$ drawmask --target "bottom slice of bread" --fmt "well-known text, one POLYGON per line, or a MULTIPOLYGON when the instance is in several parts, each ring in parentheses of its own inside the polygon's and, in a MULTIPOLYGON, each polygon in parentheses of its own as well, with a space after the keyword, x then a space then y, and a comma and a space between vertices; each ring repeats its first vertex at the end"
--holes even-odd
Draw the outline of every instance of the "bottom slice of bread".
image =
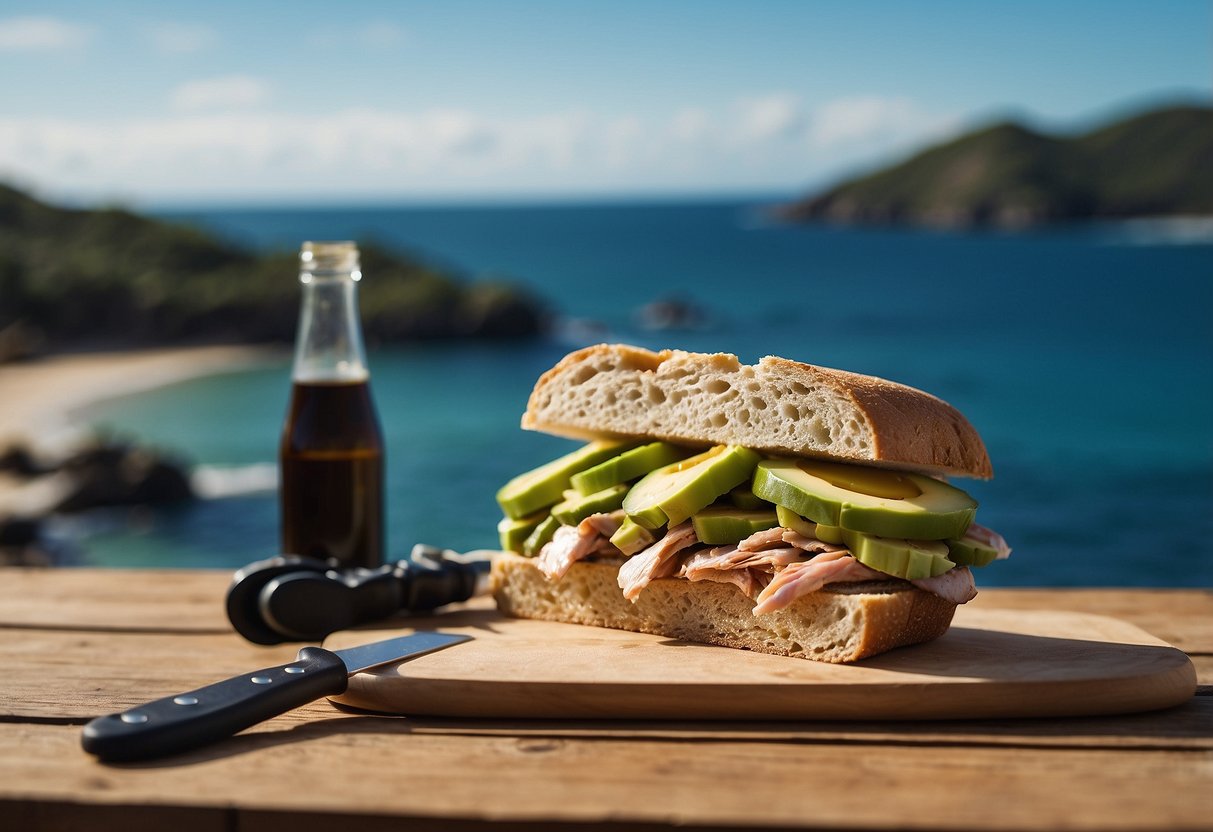
POLYGON ((633 603, 625 599, 617 583, 618 563, 576 562, 562 579, 551 583, 529 558, 502 552, 493 562, 493 593, 501 612, 512 616, 620 629, 787 656, 794 656, 828 662, 851 662, 899 647, 936 639, 949 628, 955 609, 955 604, 900 580, 835 584, 804 596, 782 610, 761 616, 752 615, 753 601, 732 584, 671 578, 654 580, 633 603))

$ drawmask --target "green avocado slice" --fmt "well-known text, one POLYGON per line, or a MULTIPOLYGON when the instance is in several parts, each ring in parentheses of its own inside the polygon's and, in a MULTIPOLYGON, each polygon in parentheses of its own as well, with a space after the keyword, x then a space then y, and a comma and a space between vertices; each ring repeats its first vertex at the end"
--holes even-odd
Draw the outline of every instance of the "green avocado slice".
POLYGON ((946 540, 949 552, 948 557, 958 564, 973 567, 984 567, 998 558, 998 549, 970 534, 966 533, 963 538, 946 540))
POLYGON ((760 458, 758 454, 744 447, 720 445, 699 454, 652 471, 632 487, 623 503, 624 510, 634 522, 649 529, 677 525, 711 504, 720 496, 748 479, 760 458))
POLYGON ((717 545, 738 543, 751 535, 780 525, 775 512, 768 510, 744 510, 727 507, 711 507, 698 512, 691 518, 696 535, 701 543, 717 545))
POLYGON ((589 516, 596 513, 614 511, 621 508, 624 497, 630 488, 624 484, 618 484, 583 497, 575 493, 551 508, 551 513, 562 525, 576 525, 589 516))
POLYGON ((562 498, 564 490, 570 487, 571 476, 618 454, 636 443, 624 441, 599 440, 586 444, 580 449, 513 478, 497 492, 496 498, 506 516, 512 519, 519 519, 559 502, 562 498))
POLYGON ((813 460, 767 459, 757 464, 751 488, 758 497, 783 506, 815 522, 884 537, 920 540, 938 540, 962 537, 974 517, 978 503, 963 491, 927 476, 883 469, 813 460))
POLYGON ((818 540, 828 543, 839 545, 844 544, 843 529, 837 526, 834 526, 819 522, 816 526, 815 535, 818 540))
POLYGON ((776 506, 776 515, 781 527, 795 531, 806 537, 816 537, 817 524, 797 514, 784 506, 776 506))
POLYGON ((583 495, 591 495, 616 484, 628 482, 644 475, 651 471, 692 455, 690 450, 665 442, 655 442, 633 448, 610 458, 572 476, 571 481, 573 487, 583 495))
POLYGON ((610 542, 624 554, 630 556, 652 544, 656 538, 653 532, 636 523, 630 518, 625 518, 619 529, 610 538, 610 542))
POLYGON ((555 517, 549 515, 541 521, 524 541, 522 554, 529 557, 535 557, 544 546, 551 541, 556 531, 561 525, 555 517))
POLYGON ((770 510, 772 504, 755 496, 747 484, 745 485, 736 487, 729 492, 728 498, 732 504, 741 509, 746 510, 770 510))
POLYGON ((523 543, 534 530, 549 514, 544 511, 540 511, 520 519, 503 518, 498 524, 498 529, 501 549, 518 553, 523 553, 523 543))
POLYGON ((948 545, 942 541, 930 540, 911 540, 880 537, 843 529, 843 538, 855 559, 876 570, 892 576, 909 580, 928 578, 943 574, 957 565, 948 558, 948 545))
POLYGON ((844 543, 842 534, 843 530, 838 527, 812 521, 797 514, 784 506, 776 506, 776 511, 780 526, 793 530, 807 537, 812 537, 823 542, 840 545, 844 543))

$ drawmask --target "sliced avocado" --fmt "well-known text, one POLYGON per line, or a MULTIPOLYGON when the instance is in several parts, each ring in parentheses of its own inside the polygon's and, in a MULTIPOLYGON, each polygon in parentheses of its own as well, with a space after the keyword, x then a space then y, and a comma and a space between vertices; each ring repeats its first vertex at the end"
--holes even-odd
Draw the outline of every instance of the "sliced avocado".
POLYGON ((771 504, 755 496, 747 484, 733 489, 728 493, 728 498, 732 504, 741 509, 746 510, 771 510, 771 504))
POLYGON ((927 476, 876 468, 812 460, 769 459, 761 462, 755 470, 752 488, 757 496, 788 508, 816 522, 884 537, 935 540, 961 538, 974 517, 978 503, 963 491, 927 476))
POLYGON ((967 532, 963 538, 946 540, 949 552, 948 557, 958 564, 973 567, 983 567, 998 558, 998 550, 993 546, 967 532))
POLYGON ((590 495, 617 484, 628 482, 644 475, 653 470, 690 456, 692 452, 688 449, 664 442, 655 442, 633 448, 610 458, 572 476, 571 483, 581 495, 590 495))
POLYGON ((937 576, 953 568, 956 564, 948 558, 948 547, 945 542, 933 540, 912 540, 881 537, 843 529, 844 542, 857 560, 872 568, 895 577, 911 580, 937 576))
POLYGON ((755 533, 780 525, 774 511, 764 510, 745 510, 728 507, 711 507, 698 512, 691 518, 696 535, 702 543, 716 545, 737 543, 755 533))
POLYGON ((821 523, 816 524, 816 535, 817 539, 827 543, 836 544, 840 545, 844 544, 843 529, 839 527, 821 523))
POLYGON ((757 453, 744 447, 720 445, 699 454, 652 471, 632 487, 623 503, 624 510, 636 523, 650 529, 681 523, 697 512, 710 505, 720 496, 748 479, 760 458, 757 453))
POLYGON ((630 442, 601 440, 588 443, 580 449, 513 478, 497 492, 496 498, 506 516, 512 519, 519 519, 561 501, 563 490, 569 489, 571 476, 621 452, 636 443, 630 442))
POLYGON ((610 542, 623 553, 629 556, 638 552, 652 544, 656 538, 652 531, 636 523, 629 518, 625 518, 619 529, 610 538, 610 542))
POLYGON ((540 511, 526 517, 518 519, 503 518, 498 524, 498 529, 501 549, 522 554, 524 541, 549 514, 545 511, 540 511))
POLYGON ((582 496, 574 492, 563 501, 552 507, 551 514, 563 525, 576 525, 589 516, 596 513, 614 511, 621 508, 623 500, 629 489, 626 484, 618 484, 587 496, 582 496))
POLYGON ((561 525, 555 517, 549 515, 539 523, 523 543, 523 554, 530 557, 536 556, 539 552, 553 537, 555 532, 561 525))
POLYGON ((801 516, 784 506, 776 506, 776 514, 780 526, 797 532, 806 537, 816 537, 817 524, 801 516))
POLYGON ((823 542, 840 545, 844 543, 842 528, 822 523, 816 523, 797 514, 784 506, 777 506, 776 510, 780 526, 793 530, 807 537, 812 537, 823 542))

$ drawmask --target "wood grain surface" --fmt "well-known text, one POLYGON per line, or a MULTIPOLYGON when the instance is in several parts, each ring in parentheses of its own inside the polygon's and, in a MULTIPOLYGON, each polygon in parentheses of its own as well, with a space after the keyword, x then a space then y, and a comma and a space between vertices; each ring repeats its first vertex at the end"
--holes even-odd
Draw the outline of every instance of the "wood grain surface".
POLYGON ((1017 747, 883 743, 770 742, 746 738, 542 737, 415 733, 410 720, 365 717, 302 725, 271 722, 222 745, 159 762, 102 767, 78 751, 78 729, 65 726, 0 725, 0 782, 29 801, 61 804, 87 798, 97 806, 195 806, 203 810, 235 806, 248 811, 277 811, 305 822, 314 812, 396 817, 401 829, 440 819, 476 823, 601 825, 616 829, 632 825, 753 828, 774 827, 1022 830, 1026 829, 1143 830, 1208 828, 1209 753, 1204 751, 1017 747))
POLYGON ((232 577, 230 572, 214 570, 126 570, 25 568, 21 569, 0 569, 0 627, 36 627, 46 629, 84 629, 92 631, 148 631, 162 633, 232 633, 222 602, 232 577))
MULTIPOLYGON (((246 644, 226 627, 221 600, 231 575, 219 571, 0 570, 0 829, 239 831, 289 827, 294 832, 354 828, 366 832, 393 829, 513 832, 766 829, 1213 830, 1213 593, 1196 590, 983 590, 971 610, 1078 611, 1120 618, 1188 651, 1206 688, 1177 708, 1125 716, 934 721, 786 720, 750 721, 460 718, 373 716, 318 701, 208 748, 157 762, 103 765, 80 750, 80 726, 87 718, 293 656, 300 644, 265 648, 246 644)), ((393 620, 390 631, 437 624, 440 617, 393 620)))

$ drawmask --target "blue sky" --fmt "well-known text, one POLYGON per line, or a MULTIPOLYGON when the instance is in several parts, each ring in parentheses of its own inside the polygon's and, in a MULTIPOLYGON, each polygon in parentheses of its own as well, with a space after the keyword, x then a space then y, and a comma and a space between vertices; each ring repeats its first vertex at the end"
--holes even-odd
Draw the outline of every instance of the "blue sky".
POLYGON ((57 197, 142 203, 352 201, 796 191, 896 157, 928 142, 995 118, 1018 116, 1050 129, 1076 130, 1122 112, 1165 101, 1213 98, 1213 4, 1206 2, 888 2, 549 2, 398 2, 288 3, 0 2, 0 177, 57 197))

